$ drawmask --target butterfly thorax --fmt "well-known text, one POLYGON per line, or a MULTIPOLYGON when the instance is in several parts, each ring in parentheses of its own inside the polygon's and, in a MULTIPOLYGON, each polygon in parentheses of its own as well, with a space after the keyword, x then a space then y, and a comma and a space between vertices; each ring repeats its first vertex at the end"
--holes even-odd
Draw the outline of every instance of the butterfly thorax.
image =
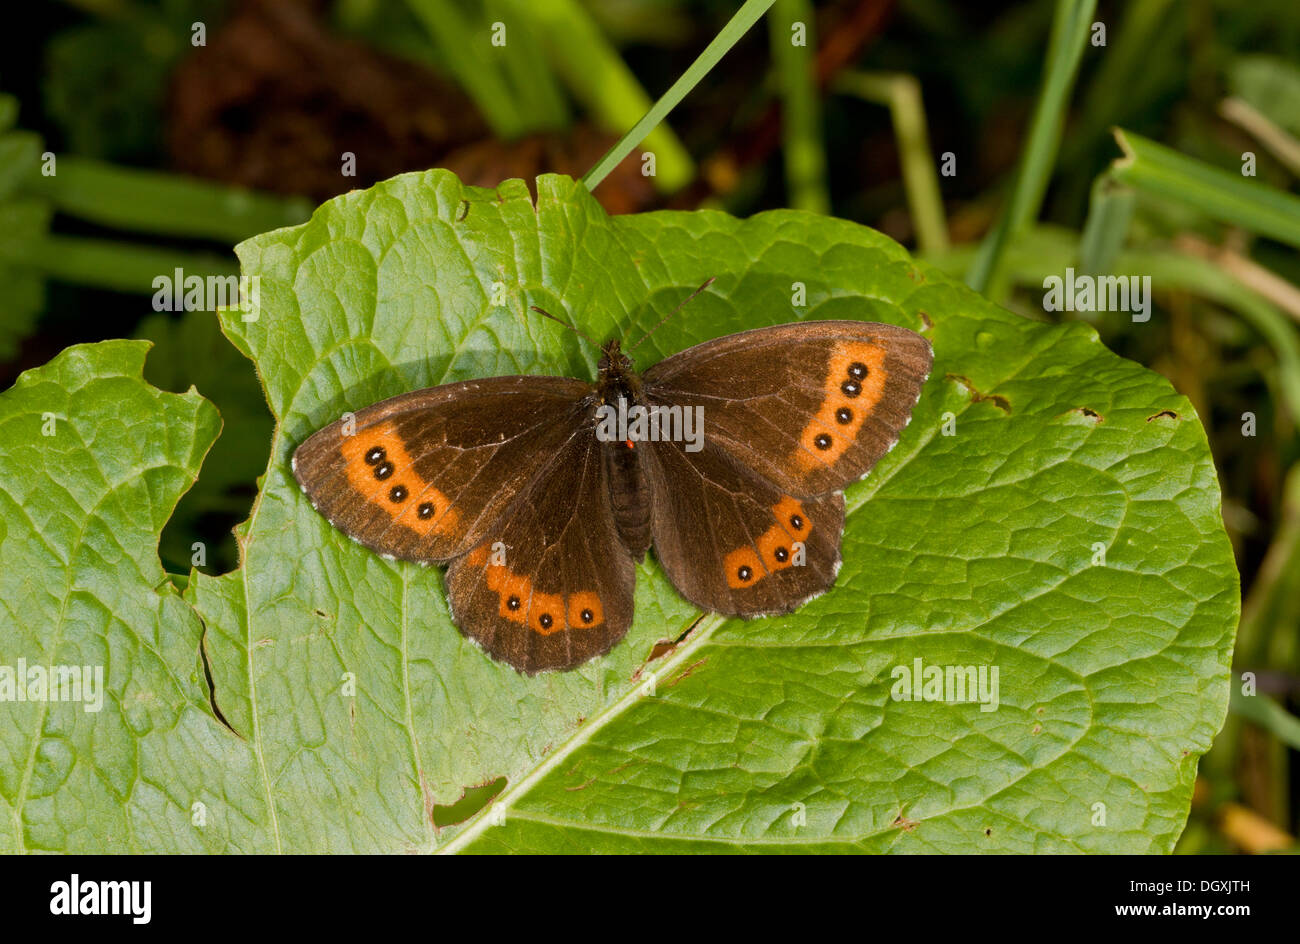
POLYGON ((630 358, 622 352, 620 343, 616 338, 607 342, 601 349, 602 355, 598 362, 597 390, 602 403, 614 405, 621 398, 625 399, 629 404, 642 402, 642 384, 630 358))
MULTIPOLYGON (((606 479, 615 525, 623 543, 635 560, 641 560, 651 544, 650 496, 640 453, 631 441, 610 441, 603 444, 606 479)), ((621 398, 629 405, 642 402, 642 382, 634 369, 630 358, 623 354, 617 339, 604 344, 598 366, 597 397, 604 405, 615 406, 621 398)))

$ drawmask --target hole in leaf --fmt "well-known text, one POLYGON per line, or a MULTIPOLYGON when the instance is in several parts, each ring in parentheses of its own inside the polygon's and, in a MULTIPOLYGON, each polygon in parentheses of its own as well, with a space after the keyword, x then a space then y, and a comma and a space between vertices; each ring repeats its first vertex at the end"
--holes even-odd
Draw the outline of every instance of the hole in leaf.
POLYGON ((507 777, 501 776, 481 785, 466 787, 460 798, 450 805, 433 805, 432 820, 435 827, 442 828, 463 822, 479 812, 501 793, 507 783, 507 777))
POLYGON ((677 646, 687 639, 704 618, 702 613, 678 636, 674 639, 662 639, 655 643, 645 661, 632 677, 633 681, 637 680, 648 665, 672 652, 677 646))

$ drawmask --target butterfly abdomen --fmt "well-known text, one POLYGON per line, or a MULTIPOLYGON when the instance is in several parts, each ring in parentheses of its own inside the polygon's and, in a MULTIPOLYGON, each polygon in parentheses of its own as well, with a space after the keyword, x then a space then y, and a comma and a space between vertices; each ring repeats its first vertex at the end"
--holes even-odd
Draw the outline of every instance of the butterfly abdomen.
POLYGON ((649 491, 636 443, 619 441, 602 443, 606 480, 615 522, 621 540, 636 561, 640 561, 651 545, 651 507, 649 491))

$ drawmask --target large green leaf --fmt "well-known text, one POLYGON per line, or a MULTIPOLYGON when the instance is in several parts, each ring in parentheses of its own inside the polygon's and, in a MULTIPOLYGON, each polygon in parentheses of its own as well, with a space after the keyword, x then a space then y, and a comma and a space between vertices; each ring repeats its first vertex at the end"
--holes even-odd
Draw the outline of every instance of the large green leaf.
POLYGON ((200 623, 166 578, 155 554, 157 536, 181 494, 193 481, 221 423, 215 409, 195 393, 166 395, 140 379, 148 343, 119 341, 70 348, 45 367, 27 372, 0 399, 0 610, 0 673, 22 667, 83 666, 102 671, 102 690, 81 689, 84 701, 15 701, 12 687, 0 708, 0 851, 43 850, 202 849, 184 834, 192 803, 227 804, 246 790, 247 775, 235 760, 248 752, 212 720, 199 659, 200 623), (208 767, 195 760, 205 756, 232 762, 208 767))
MULTIPOLYGON (((154 830, 104 840, 97 813, 71 783, 50 788, 86 821, 60 848, 391 851, 404 849, 677 851, 980 850, 1168 851, 1184 824, 1196 763, 1224 718, 1238 585, 1205 436, 1189 404, 1161 378, 1106 351, 1088 327, 1033 324, 1000 310, 871 231, 842 221, 782 210, 742 221, 712 211, 607 217, 581 186, 561 177, 539 178, 536 203, 518 180, 491 191, 464 188, 448 173, 405 175, 325 204, 307 225, 262 235, 239 247, 245 273, 261 279, 257 320, 223 314, 224 331, 256 364, 278 423, 269 468, 250 520, 239 529, 243 566, 221 578, 192 574, 186 596, 203 621, 216 705, 238 736, 218 725, 193 686, 192 763, 206 788, 207 826, 191 827, 193 788, 151 779, 170 802, 149 811, 154 830), (526 313, 529 304, 569 315, 593 336, 636 336, 709 276, 718 281, 638 351, 643 365, 698 341, 744 328, 808 317, 883 320, 925 331, 936 347, 935 372, 897 449, 850 492, 844 566, 835 590, 788 617, 745 622, 700 615, 675 595, 652 559, 640 569, 635 626, 612 654, 570 673, 523 677, 466 642, 448 621, 439 570, 385 561, 351 543, 315 514, 290 477, 289 456, 306 435, 345 411, 412 388, 512 371, 592 376, 595 353, 559 326, 526 313), (891 699, 894 667, 989 665, 999 670, 999 706, 891 699), (467 824, 436 828, 465 790, 505 777, 496 804, 467 824), (655 647, 695 627, 673 650, 655 647)), ((15 822, 26 847, 53 827, 28 800, 15 822)), ((164 731, 143 734, 134 757, 174 756, 164 731)), ((55 563, 28 566, 25 579, 55 585, 67 578, 55 563)), ((104 763, 131 745, 106 739, 88 763, 104 763)))

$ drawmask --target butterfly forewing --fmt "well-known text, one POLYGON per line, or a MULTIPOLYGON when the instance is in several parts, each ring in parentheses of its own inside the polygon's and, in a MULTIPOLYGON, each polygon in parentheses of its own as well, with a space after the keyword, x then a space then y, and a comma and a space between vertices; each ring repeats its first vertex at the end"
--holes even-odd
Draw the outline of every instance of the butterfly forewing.
POLYGON ((572 434, 582 399, 591 387, 577 380, 549 377, 502 377, 446 385, 391 398, 326 427, 311 436, 295 453, 292 471, 316 509, 338 528, 367 547, 394 558, 426 562, 447 560, 473 548, 537 473, 537 456, 551 454, 572 434))
POLYGON ((828 320, 756 329, 709 341, 672 356, 649 369, 644 376, 646 395, 652 402, 703 407, 705 440, 718 446, 782 490, 797 496, 820 496, 861 478, 891 448, 909 419, 932 362, 930 343, 912 331, 883 324, 828 320))

